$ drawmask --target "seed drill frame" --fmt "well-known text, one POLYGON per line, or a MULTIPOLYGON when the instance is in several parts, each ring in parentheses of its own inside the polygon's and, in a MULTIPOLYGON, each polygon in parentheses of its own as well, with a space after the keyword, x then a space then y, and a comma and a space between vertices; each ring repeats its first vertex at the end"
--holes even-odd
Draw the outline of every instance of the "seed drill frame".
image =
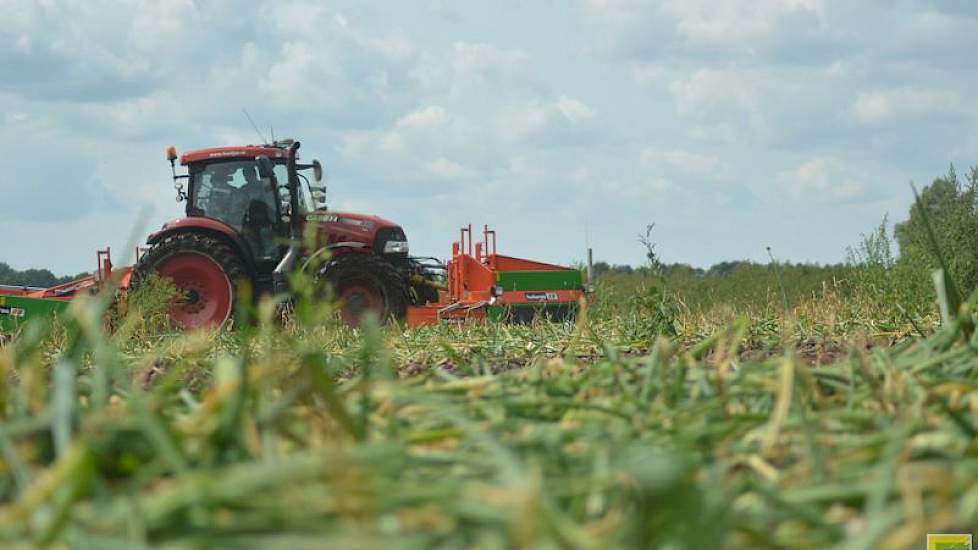
POLYGON ((539 317, 559 321, 573 318, 586 291, 581 270, 498 254, 496 250, 496 232, 484 225, 482 242, 473 242, 472 224, 460 229, 460 238, 452 246, 452 257, 447 266, 447 285, 439 291, 439 302, 422 306, 410 306, 407 311, 407 325, 412 326, 436 324, 440 322, 461 322, 484 319, 526 321, 539 317))

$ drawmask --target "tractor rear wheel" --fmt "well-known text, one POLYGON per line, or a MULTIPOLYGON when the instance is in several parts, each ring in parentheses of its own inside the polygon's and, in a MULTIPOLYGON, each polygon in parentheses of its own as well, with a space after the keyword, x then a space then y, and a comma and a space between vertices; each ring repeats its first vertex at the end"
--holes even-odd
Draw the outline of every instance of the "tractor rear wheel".
POLYGON ((403 319, 406 313, 408 291, 407 285, 394 267, 388 262, 372 254, 351 252, 337 256, 320 269, 317 276, 331 285, 343 320, 352 326, 358 326, 364 315, 371 314, 381 321, 403 319))
POLYGON ((170 309, 169 314, 174 323, 185 329, 205 327, 220 327, 231 317, 237 297, 237 288, 240 281, 247 278, 245 264, 233 248, 215 237, 196 233, 181 233, 165 237, 156 243, 140 259, 133 271, 132 284, 135 289, 153 272, 164 278, 169 279, 183 295, 170 309))

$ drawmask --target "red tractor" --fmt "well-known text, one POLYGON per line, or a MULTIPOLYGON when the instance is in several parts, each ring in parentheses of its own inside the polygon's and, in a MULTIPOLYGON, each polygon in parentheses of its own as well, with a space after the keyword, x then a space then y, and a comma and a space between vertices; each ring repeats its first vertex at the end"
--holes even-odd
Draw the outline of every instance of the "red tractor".
POLYGON ((407 239, 401 226, 374 216, 327 210, 320 162, 298 163, 299 143, 288 140, 265 145, 211 148, 188 152, 179 158, 189 173, 176 174, 176 149, 167 149, 178 200, 186 202, 186 216, 167 223, 147 238, 148 247, 133 267, 113 267, 108 249, 97 252, 98 268, 93 275, 49 288, 0 287, 0 332, 13 332, 34 319, 49 319, 62 313, 76 296, 101 292, 109 281, 123 294, 142 285, 153 272, 171 280, 182 293, 170 309, 171 319, 184 328, 223 325, 229 318, 245 281, 256 294, 288 295, 288 275, 299 269, 332 286, 343 319, 355 325, 367 311, 383 319, 405 319, 407 326, 491 320, 526 321, 539 318, 562 321, 573 318, 589 292, 580 270, 499 254, 496 249, 496 233, 485 226, 481 242, 475 242, 472 226, 462 227, 447 266, 435 259, 409 257, 407 239))
POLYGON ((132 272, 132 287, 136 287, 152 273, 171 279, 184 296, 171 310, 172 319, 185 328, 224 324, 232 313, 241 281, 248 281, 256 294, 287 292, 287 273, 316 264, 316 277, 332 285, 343 319, 354 325, 367 310, 384 319, 403 319, 407 306, 439 301, 434 277, 439 266, 410 257, 407 239, 401 226, 375 216, 326 210, 321 163, 298 163, 299 143, 287 140, 256 146, 222 147, 190 151, 180 156, 180 164, 188 169, 187 175, 176 174, 176 148, 167 149, 179 201, 186 202, 185 216, 167 223, 147 238, 148 250, 141 255, 132 272), (308 224, 314 224, 324 245, 317 250, 306 250, 299 244, 308 224), (323 263, 313 260, 328 257, 323 263))

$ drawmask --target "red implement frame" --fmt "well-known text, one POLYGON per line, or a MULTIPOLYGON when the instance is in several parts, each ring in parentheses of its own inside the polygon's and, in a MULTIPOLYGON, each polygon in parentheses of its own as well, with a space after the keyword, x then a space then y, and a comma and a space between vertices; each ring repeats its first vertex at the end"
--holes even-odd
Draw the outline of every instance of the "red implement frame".
MULTIPOLYGON (((441 321, 462 322, 485 319, 488 306, 496 304, 503 305, 519 305, 528 303, 523 292, 510 291, 496 285, 498 272, 539 271, 559 271, 569 269, 561 266, 497 254, 497 234, 484 224, 482 242, 473 242, 473 230, 470 224, 460 229, 460 239, 452 244, 452 257, 447 266, 447 290, 439 292, 439 303, 408 307, 406 319, 408 326, 436 324, 441 321)), ((560 302, 577 302, 584 294, 584 289, 554 290, 549 292, 560 302)))
POLYGON ((118 277, 120 288, 128 288, 131 275, 131 267, 125 267, 114 270, 111 258, 111 251, 109 247, 103 250, 97 250, 97 268, 94 274, 47 288, 39 288, 23 286, 8 286, 0 285, 0 295, 17 296, 68 301, 83 291, 87 291, 92 294, 96 293, 113 277, 118 277))

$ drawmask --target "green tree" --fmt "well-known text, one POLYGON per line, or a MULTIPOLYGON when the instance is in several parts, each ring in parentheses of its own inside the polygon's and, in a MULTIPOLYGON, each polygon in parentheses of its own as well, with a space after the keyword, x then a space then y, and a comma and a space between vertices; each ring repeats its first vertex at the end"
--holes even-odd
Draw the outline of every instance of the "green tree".
POLYGON ((17 286, 48 287, 63 283, 88 275, 85 272, 74 276, 56 277, 50 270, 44 269, 36 269, 16 270, 12 268, 4 262, 0 262, 0 284, 17 286))
POLYGON ((948 263, 950 273, 965 293, 978 286, 978 169, 973 168, 962 184, 952 164, 947 174, 936 179, 921 191, 919 200, 911 207, 909 219, 896 225, 894 233, 900 252, 899 264, 904 268, 912 267, 922 272, 926 277, 926 270, 938 267, 937 255, 927 233, 922 208, 926 212, 934 231, 940 251, 948 263))

